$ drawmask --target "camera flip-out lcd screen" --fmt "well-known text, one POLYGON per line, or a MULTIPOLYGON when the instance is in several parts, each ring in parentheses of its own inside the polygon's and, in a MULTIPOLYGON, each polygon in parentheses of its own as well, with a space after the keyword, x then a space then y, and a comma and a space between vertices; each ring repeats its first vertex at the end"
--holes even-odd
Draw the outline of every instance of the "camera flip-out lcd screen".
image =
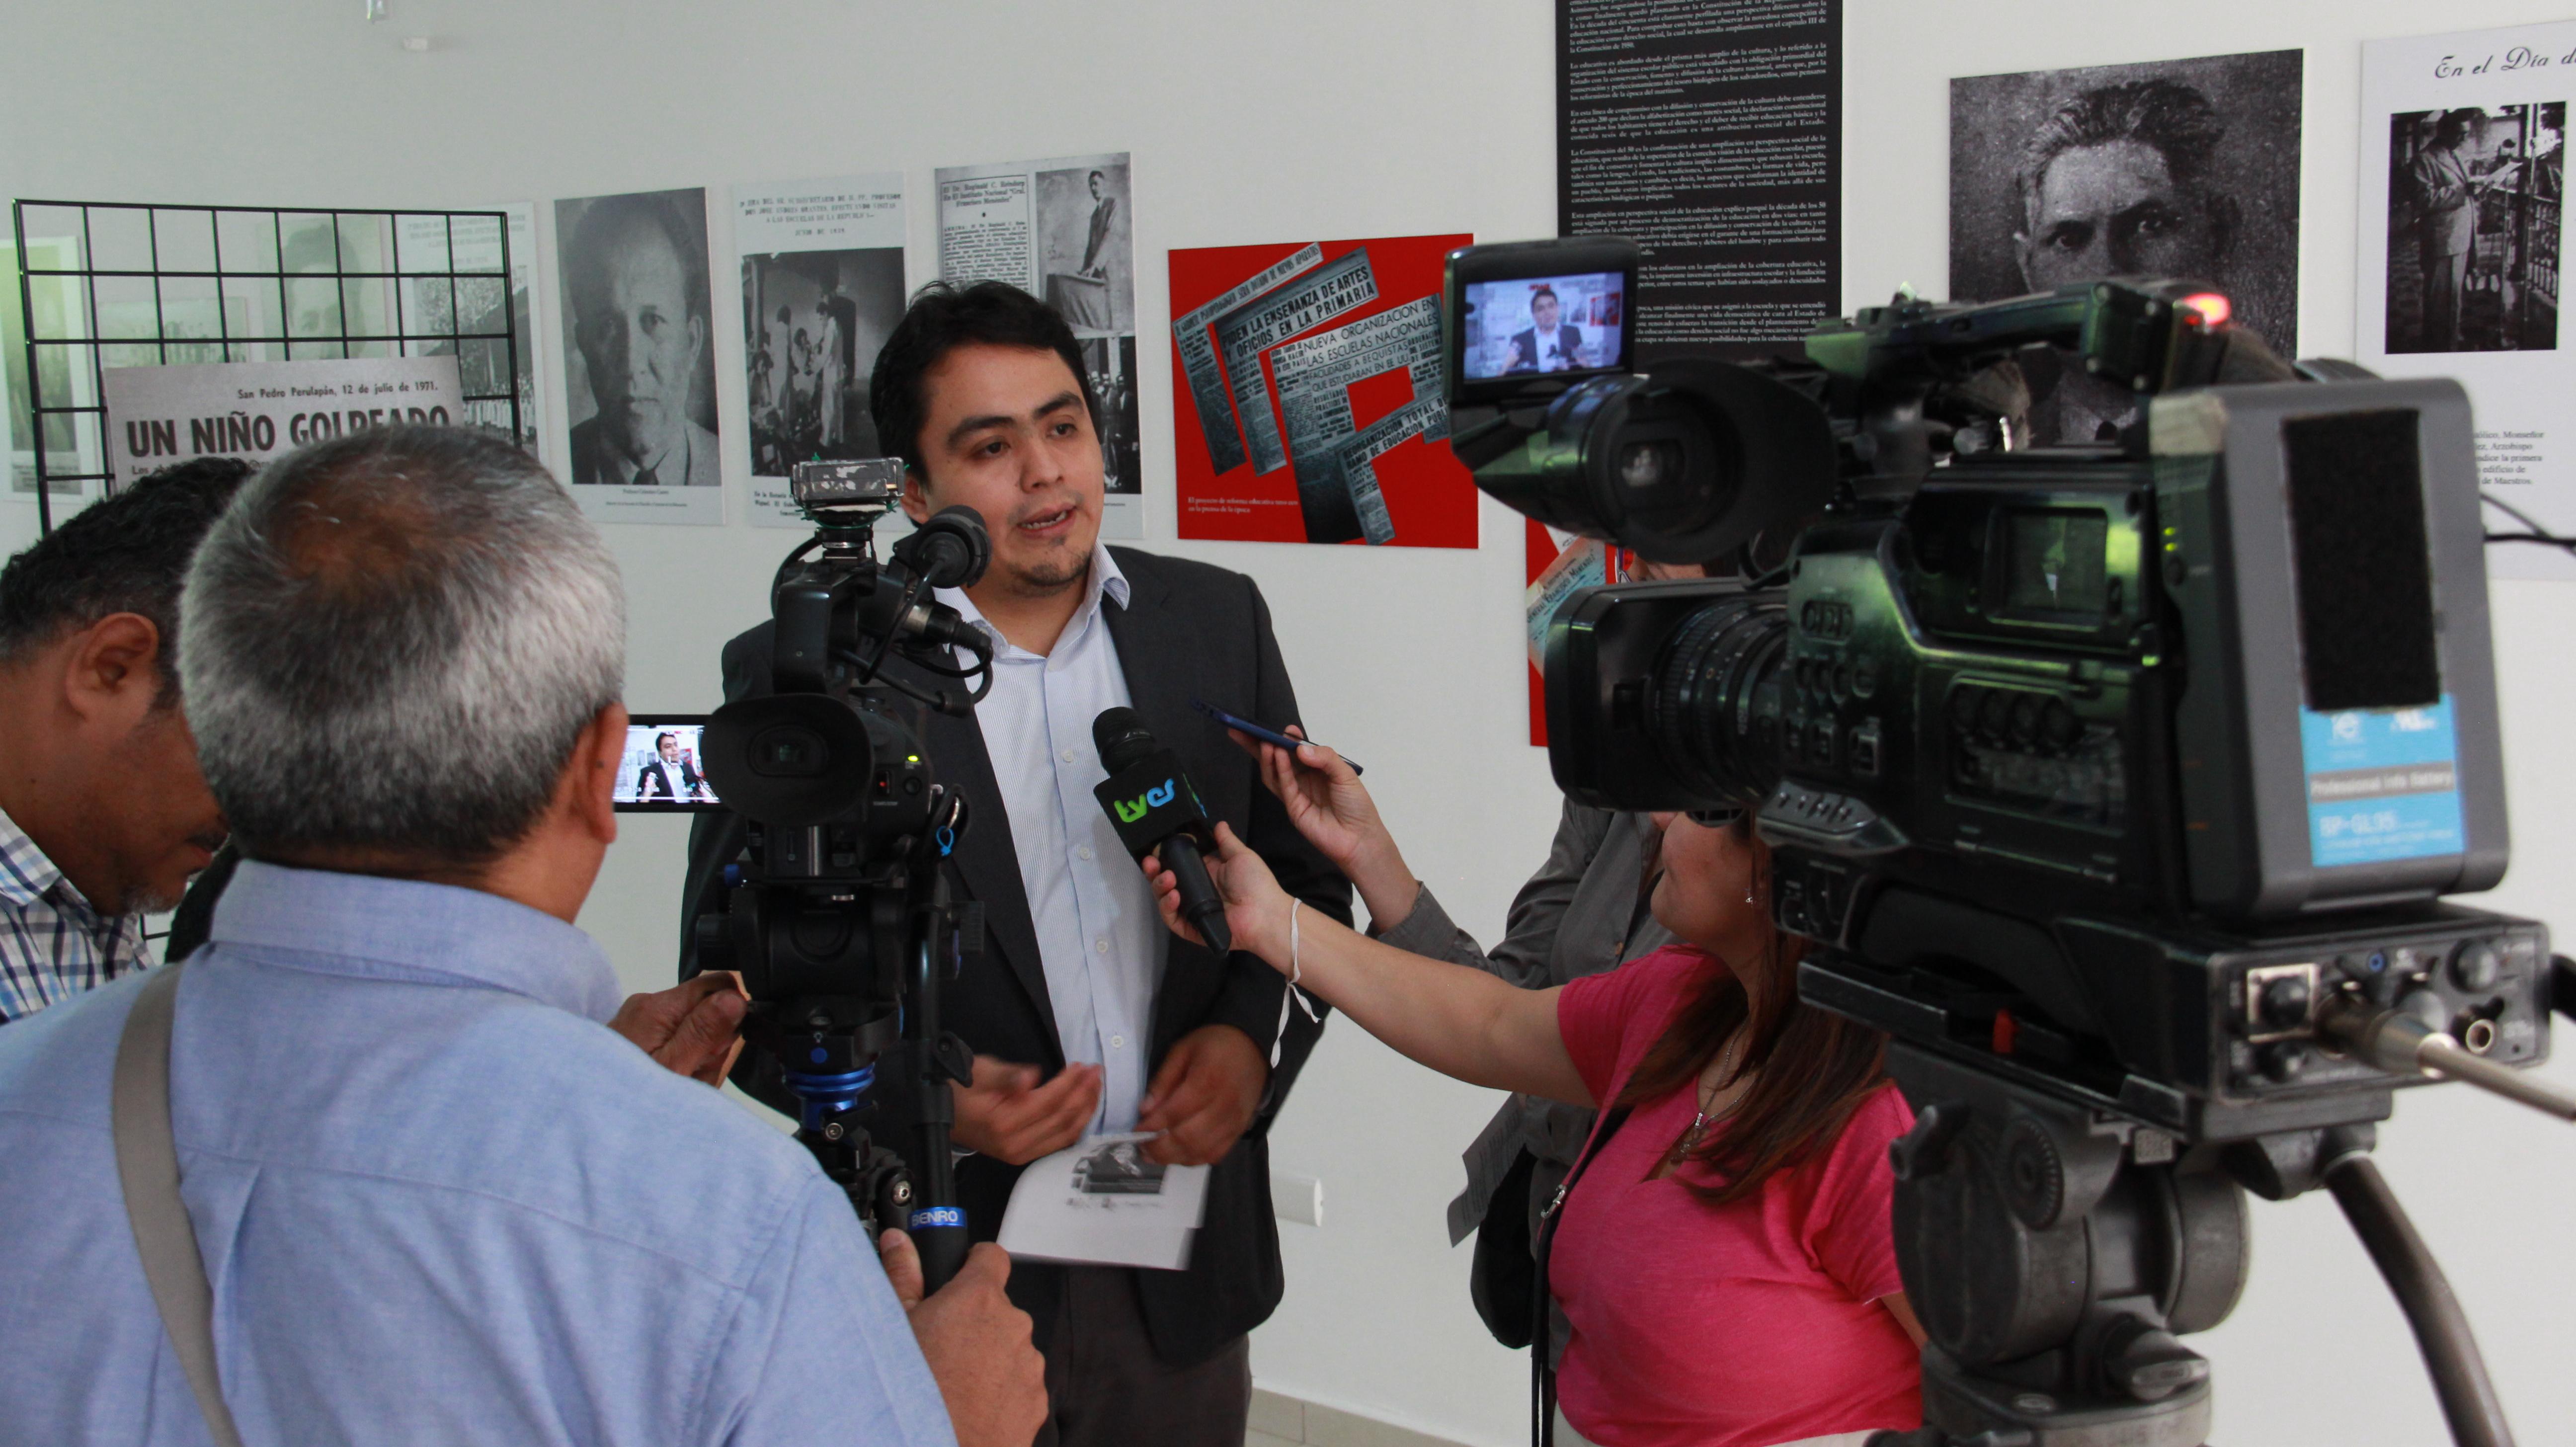
POLYGON ((720 807, 715 790, 706 777, 701 738, 707 721, 703 715, 631 718, 613 795, 615 807, 630 811, 690 810, 720 807))
POLYGON ((1588 373, 1622 366, 1625 358, 1626 280, 1619 272, 1471 282, 1464 288, 1469 309, 1461 371, 1469 381, 1564 372, 1588 373))
POLYGON ((1582 237, 1547 241, 1488 244, 1457 249, 1448 255, 1443 297, 1448 337, 1444 353, 1444 377, 1452 407, 1520 406, 1547 401, 1588 378, 1627 370, 1631 360, 1630 305, 1634 294, 1639 251, 1633 244, 1614 237, 1582 237))

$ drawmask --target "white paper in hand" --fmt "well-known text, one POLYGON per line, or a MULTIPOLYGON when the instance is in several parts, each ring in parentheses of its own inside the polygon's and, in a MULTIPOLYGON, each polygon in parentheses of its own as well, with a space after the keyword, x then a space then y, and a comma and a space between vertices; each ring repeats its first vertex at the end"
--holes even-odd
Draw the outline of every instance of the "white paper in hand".
POLYGON ((1207 1166, 1163 1166, 1147 1159, 1143 1150, 1150 1134, 1117 1134, 1089 1137, 1069 1149, 1035 1161, 1023 1170, 1006 1209, 998 1243, 1015 1258, 1072 1263, 1125 1265, 1165 1269, 1184 1269, 1205 1207, 1207 1166))

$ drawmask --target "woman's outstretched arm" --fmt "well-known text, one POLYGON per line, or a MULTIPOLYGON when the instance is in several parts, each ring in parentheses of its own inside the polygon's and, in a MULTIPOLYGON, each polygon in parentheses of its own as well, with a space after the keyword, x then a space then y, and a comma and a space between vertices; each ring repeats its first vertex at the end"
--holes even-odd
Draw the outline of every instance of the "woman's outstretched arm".
MULTIPOLYGON (((1516 988, 1483 971, 1426 958, 1377 942, 1295 903, 1276 883, 1260 858, 1219 823, 1217 852, 1206 864, 1223 900, 1236 949, 1252 952, 1285 975, 1296 967, 1298 985, 1348 1015, 1381 1041, 1419 1063, 1469 1083, 1588 1106, 1595 1103, 1564 1045, 1555 1014, 1559 989, 1535 991, 1516 988)), ((1179 914, 1177 882, 1149 855, 1144 865, 1166 922, 1177 933, 1196 941, 1196 931, 1179 914)))

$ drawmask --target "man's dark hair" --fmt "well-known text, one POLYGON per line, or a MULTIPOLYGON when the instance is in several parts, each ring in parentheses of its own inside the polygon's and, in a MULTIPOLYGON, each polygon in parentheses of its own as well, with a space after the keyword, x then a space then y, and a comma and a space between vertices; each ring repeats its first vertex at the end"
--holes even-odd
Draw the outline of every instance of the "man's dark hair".
POLYGON ((608 243, 632 227, 648 226, 658 230, 681 263, 685 301, 691 317, 704 317, 708 293, 706 261, 703 252, 703 238, 665 197, 655 194, 629 194, 604 198, 590 204, 575 225, 568 252, 566 290, 578 321, 583 291, 598 280, 608 243))
POLYGON ((2017 178, 2025 215, 2029 215, 2048 167, 2065 151, 2131 140, 2158 150, 2177 186, 2196 186, 2206 177, 2226 124, 2201 90, 2175 80, 2159 78, 2099 87, 2071 98, 2049 115, 2025 142, 2017 178))
POLYGON ((1543 285, 1534 289, 1529 300, 1529 305, 1534 308, 1538 301, 1543 298, 1552 302, 1559 302, 1558 298, 1550 287, 1543 285))
POLYGON ((1078 339, 1060 314, 1024 290, 1000 281, 988 280, 962 286, 939 280, 921 288, 879 352, 870 381, 870 407, 881 441, 926 483, 929 479, 919 435, 928 411, 923 380, 955 347, 978 344, 1052 352, 1065 361, 1091 420, 1098 426, 1099 410, 1078 339))
POLYGON ((208 456, 163 469, 79 512, 0 567, 0 661, 15 663, 69 632, 86 628, 115 613, 134 613, 152 621, 159 633, 160 698, 165 703, 177 701, 179 600, 189 565, 198 546, 253 469, 239 459, 208 456))

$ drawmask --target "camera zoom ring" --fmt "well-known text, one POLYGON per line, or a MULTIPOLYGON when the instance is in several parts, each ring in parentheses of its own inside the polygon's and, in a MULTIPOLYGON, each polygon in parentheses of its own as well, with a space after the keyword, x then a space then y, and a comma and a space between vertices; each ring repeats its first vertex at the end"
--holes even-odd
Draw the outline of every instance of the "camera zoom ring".
POLYGON ((1667 765, 1699 794, 1737 800, 1766 794, 1776 775, 1778 688, 1769 687, 1785 654, 1788 617, 1778 594, 1761 594, 1721 600, 1695 614, 1675 630, 1655 669, 1649 716, 1650 735, 1667 765))

